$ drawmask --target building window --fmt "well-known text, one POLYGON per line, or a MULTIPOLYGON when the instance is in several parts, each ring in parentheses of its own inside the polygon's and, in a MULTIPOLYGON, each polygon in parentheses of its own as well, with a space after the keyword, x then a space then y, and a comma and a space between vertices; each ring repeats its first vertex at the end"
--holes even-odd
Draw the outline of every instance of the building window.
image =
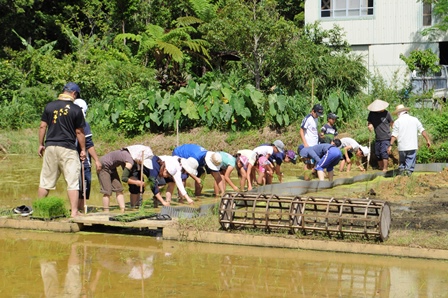
POLYGON ((374 9, 373 4, 374 0, 321 0, 321 18, 348 18, 368 16, 373 14, 374 9))
POLYGON ((423 3, 423 26, 431 26, 432 24, 432 7, 430 3, 423 3))

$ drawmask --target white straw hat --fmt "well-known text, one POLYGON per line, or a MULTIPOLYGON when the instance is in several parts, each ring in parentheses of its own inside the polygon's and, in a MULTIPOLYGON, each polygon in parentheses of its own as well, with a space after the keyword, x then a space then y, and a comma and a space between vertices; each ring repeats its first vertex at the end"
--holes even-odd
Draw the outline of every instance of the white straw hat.
POLYGON ((395 111, 394 110, 393 114, 397 114, 404 111, 408 111, 411 109, 404 106, 405 105, 399 104, 401 105, 397 105, 395 111))
POLYGON ((198 170, 197 172, 198 165, 199 167, 198 161, 194 158, 192 157, 187 158, 189 159, 181 158, 181 164, 184 170, 188 173, 192 175, 197 176, 198 170))
POLYGON ((217 152, 208 151, 206 154, 205 159, 205 161, 208 167, 213 171, 219 171, 221 166, 222 160, 222 159, 221 155, 217 152))

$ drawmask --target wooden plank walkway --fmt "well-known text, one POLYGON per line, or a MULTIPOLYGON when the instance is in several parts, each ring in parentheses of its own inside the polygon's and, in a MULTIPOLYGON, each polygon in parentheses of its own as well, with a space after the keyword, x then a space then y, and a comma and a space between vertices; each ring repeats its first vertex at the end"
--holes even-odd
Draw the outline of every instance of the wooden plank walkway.
POLYGON ((121 221, 113 221, 109 220, 109 217, 119 214, 101 213, 93 213, 89 214, 70 219, 71 222, 84 225, 85 226, 90 226, 97 225, 117 227, 136 228, 161 229, 165 227, 173 224, 173 220, 164 220, 144 219, 127 222, 121 221))

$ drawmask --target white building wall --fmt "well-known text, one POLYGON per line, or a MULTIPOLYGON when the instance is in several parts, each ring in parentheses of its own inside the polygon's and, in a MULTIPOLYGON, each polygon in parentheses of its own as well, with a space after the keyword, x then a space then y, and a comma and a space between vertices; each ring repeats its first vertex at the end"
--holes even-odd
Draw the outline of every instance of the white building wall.
POLYGON ((422 36, 420 32, 423 28, 423 4, 415 0, 374 0, 374 15, 355 18, 321 18, 321 0, 306 0, 305 5, 305 22, 308 23, 320 22, 323 29, 330 30, 336 24, 340 26, 346 34, 347 41, 351 44, 354 51, 358 53, 362 53, 366 58, 367 67, 372 74, 379 74, 390 83, 404 83, 408 78, 407 68, 404 62, 399 58, 400 54, 408 55, 413 50, 418 49, 422 50, 430 48, 437 54, 439 50, 437 42, 428 43, 427 38, 422 36))

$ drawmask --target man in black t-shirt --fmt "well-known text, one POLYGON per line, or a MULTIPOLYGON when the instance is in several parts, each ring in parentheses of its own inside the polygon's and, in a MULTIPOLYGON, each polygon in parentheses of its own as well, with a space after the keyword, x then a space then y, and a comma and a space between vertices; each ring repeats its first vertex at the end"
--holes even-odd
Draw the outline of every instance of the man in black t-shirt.
POLYGON ((38 196, 40 198, 46 197, 51 189, 55 189, 57 181, 62 172, 67 183, 67 193, 70 201, 71 211, 71 217, 76 217, 78 213, 79 183, 80 171, 80 159, 84 160, 86 155, 85 136, 83 128, 85 124, 84 117, 82 109, 72 102, 80 96, 80 89, 77 84, 70 82, 64 86, 63 93, 58 96, 58 99, 47 104, 42 115, 39 131, 39 144, 38 155, 43 158, 43 164, 41 172, 38 196), (81 150, 78 156, 76 145, 77 140, 81 150))

